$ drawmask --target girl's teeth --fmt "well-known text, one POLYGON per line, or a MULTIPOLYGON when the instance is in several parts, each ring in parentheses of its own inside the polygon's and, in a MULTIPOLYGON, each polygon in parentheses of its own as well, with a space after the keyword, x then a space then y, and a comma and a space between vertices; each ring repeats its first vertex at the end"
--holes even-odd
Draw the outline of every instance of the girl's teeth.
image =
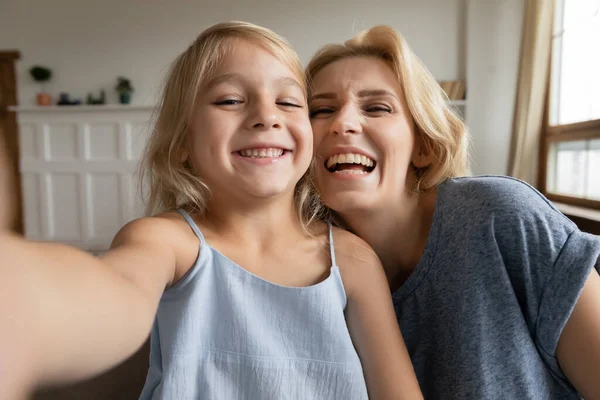
POLYGON ((258 158, 274 157, 278 157, 282 155, 284 151, 283 149, 273 148, 262 148, 260 149, 244 149, 239 152, 243 157, 258 158))

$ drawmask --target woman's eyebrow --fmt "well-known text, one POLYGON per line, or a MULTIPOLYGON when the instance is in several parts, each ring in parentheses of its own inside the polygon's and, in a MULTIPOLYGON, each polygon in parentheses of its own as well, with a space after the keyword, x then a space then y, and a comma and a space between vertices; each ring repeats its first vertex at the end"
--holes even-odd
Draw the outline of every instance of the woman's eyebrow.
MULTIPOLYGON (((388 90, 382 89, 365 89, 367 90, 362 90, 357 93, 359 98, 371 97, 384 96, 388 96, 392 97, 398 101, 400 100, 397 95, 392 92, 388 90)), ((318 93, 312 96, 310 100, 327 99, 336 99, 337 95, 332 92, 326 92, 322 93, 318 93)))
POLYGON ((312 96, 311 96, 310 100, 325 99, 333 99, 337 98, 337 95, 336 94, 332 92, 327 92, 329 93, 318 93, 312 96))
POLYGON ((394 98, 399 101, 398 97, 392 92, 388 90, 382 89, 372 89, 368 90, 363 90, 358 93, 358 97, 362 98, 367 97, 388 96, 390 96, 394 98))

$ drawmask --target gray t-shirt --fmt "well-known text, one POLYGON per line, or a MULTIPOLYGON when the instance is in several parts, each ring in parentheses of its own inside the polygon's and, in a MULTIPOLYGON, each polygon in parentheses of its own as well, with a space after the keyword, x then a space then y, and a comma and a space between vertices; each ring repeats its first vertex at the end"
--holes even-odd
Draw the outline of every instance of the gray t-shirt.
POLYGON ((471 177, 450 179, 439 185, 433 222, 423 256, 412 275, 393 295, 396 314, 422 390, 426 399, 577 399, 581 398, 560 369, 556 357, 557 342, 592 268, 599 269, 600 237, 583 233, 534 188, 518 180, 506 177, 471 177))

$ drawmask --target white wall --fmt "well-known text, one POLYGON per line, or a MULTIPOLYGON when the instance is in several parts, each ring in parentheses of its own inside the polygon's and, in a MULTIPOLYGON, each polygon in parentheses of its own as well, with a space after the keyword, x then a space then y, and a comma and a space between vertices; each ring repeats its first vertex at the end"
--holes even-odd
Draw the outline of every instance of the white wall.
POLYGON ((472 170, 474 174, 507 174, 519 66, 522 23, 524 12, 524 0, 467 0, 467 16, 466 71, 468 107, 467 112, 467 122, 471 132, 473 141, 472 156, 472 170))
POLYGON ((136 89, 133 102, 139 104, 151 104, 155 102, 158 87, 170 62, 206 27, 215 22, 233 19, 247 20, 273 29, 290 40, 306 64, 317 48, 327 43, 343 41, 362 29, 381 23, 389 24, 401 31, 438 80, 466 78, 468 95, 466 117, 473 136, 473 173, 478 174, 506 174, 515 95, 524 0, 376 0, 371 3, 353 0, 258 0, 254 1, 162 0, 0 0, 0 49, 19 49, 22 55, 18 70, 18 87, 21 105, 33 104, 35 95, 39 89, 26 72, 36 62, 53 68, 55 76, 49 88, 54 95, 66 91, 81 99, 91 90, 96 96, 101 88, 106 89, 110 102, 117 102, 112 87, 118 74, 130 77, 136 89))
POLYGON ((117 76, 123 75, 131 78, 136 89, 133 102, 139 104, 152 104, 167 67, 174 57, 186 48, 202 29, 215 22, 233 19, 245 20, 269 27, 290 40, 306 64, 317 48, 327 43, 343 41, 364 28, 381 23, 389 24, 403 32, 410 44, 438 79, 456 79, 465 77, 465 0, 389 0, 368 2, 351 0, 312 0, 300 1, 278 0, 239 1, 227 0, 214 1, 202 0, 51 0, 1 0, 0 5, 0 49, 19 49, 22 55, 18 70, 18 87, 21 105, 33 104, 38 87, 26 73, 30 66, 38 63, 52 67, 55 75, 48 89, 56 96, 61 90, 83 99, 89 90, 97 95, 100 89, 105 88, 111 102, 116 102, 116 96, 112 88, 117 76))

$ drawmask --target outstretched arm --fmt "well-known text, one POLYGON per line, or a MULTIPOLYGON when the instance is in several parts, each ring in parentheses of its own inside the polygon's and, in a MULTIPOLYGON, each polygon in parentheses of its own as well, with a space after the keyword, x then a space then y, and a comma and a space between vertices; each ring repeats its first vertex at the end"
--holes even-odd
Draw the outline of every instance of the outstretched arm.
POLYGON ((173 250, 163 238, 171 235, 173 221, 157 218, 139 219, 123 228, 115 239, 112 250, 100 259, 80 250, 59 244, 30 242, 8 231, 6 180, 1 175, 5 168, 5 160, 0 153, 0 398, 11 400, 23 395, 35 385, 52 382, 57 383, 89 377, 115 365, 136 351, 143 343, 149 333, 161 294, 173 277, 176 262, 173 250))
POLYGON ((174 259, 171 253, 150 238, 153 221, 141 220, 127 227, 117 236, 116 245, 102 260, 79 250, 58 244, 28 242, 18 237, 3 234, 0 240, 0 302, 3 308, 0 318, 2 327, 11 324, 13 336, 0 339, 0 353, 11 352, 14 345, 28 356, 29 360, 22 360, 36 382, 57 382, 81 379, 100 372, 124 360, 141 346, 148 335, 161 294, 172 277, 174 259))

